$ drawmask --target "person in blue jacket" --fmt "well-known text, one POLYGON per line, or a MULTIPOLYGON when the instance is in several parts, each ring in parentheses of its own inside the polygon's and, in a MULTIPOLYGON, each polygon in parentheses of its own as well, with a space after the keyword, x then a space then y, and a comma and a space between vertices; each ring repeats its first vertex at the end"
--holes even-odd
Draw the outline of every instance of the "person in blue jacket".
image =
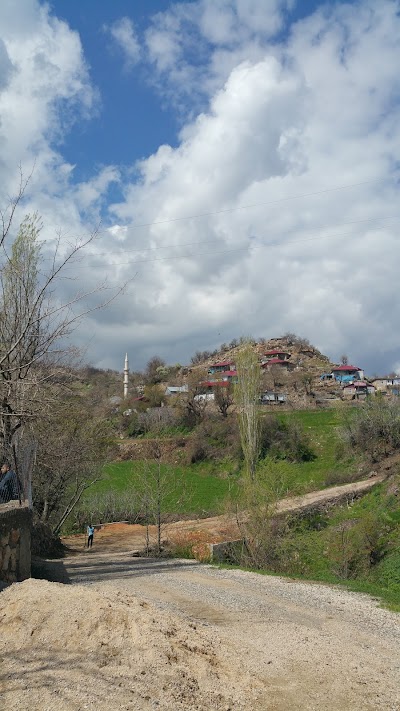
POLYGON ((87 528, 87 533, 88 537, 87 546, 89 548, 91 548, 93 544, 94 530, 95 530, 91 523, 87 528))
POLYGON ((11 469, 11 465, 7 462, 4 462, 0 470, 0 503, 6 503, 11 500, 19 499, 19 489, 17 476, 15 472, 11 469))

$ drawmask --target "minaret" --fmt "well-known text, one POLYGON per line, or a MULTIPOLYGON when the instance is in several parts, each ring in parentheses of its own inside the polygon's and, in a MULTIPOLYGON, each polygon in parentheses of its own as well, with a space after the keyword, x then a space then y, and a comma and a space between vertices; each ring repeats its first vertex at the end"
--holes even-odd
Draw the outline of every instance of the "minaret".
POLYGON ((128 355, 126 352, 124 366, 123 387, 124 398, 127 398, 128 394, 129 373, 129 368, 128 355))

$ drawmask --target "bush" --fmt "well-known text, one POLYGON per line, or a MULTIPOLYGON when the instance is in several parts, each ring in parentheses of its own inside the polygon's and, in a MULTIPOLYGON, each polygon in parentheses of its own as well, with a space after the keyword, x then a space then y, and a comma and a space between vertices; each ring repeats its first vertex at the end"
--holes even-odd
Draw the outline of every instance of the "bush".
POLYGON ((210 562, 210 550, 209 543, 213 541, 213 536, 211 533, 203 532, 196 532, 185 532, 176 535, 173 543, 169 545, 169 550, 173 557, 177 558, 194 559, 198 560, 201 562, 210 562))
POLYGON ((344 470, 334 469, 327 472, 324 481, 324 486, 328 487, 350 483, 358 480, 360 476, 358 471, 351 472, 344 470))
POLYGON ((31 552, 33 556, 46 557, 54 557, 58 558, 64 556, 65 549, 59 537, 53 534, 51 527, 47 524, 35 519, 32 526, 31 537, 31 552))
POLYGON ((349 445, 367 454, 373 462, 377 461, 395 451, 400 449, 400 402, 387 401, 377 395, 374 399, 367 400, 363 407, 351 412, 345 421, 342 435, 349 445))
POLYGON ((220 418, 209 417, 196 427, 189 441, 187 449, 190 464, 202 461, 219 461, 226 458, 239 458, 241 454, 237 422, 236 417, 229 417, 221 420, 220 418))
POLYGON ((337 576, 345 579, 365 576, 385 555, 387 525, 378 513, 368 512, 360 519, 342 521, 339 525, 331 528, 328 535, 328 543, 327 554, 332 566, 332 570, 337 576))
POLYGON ((312 449, 308 439, 300 423, 293 421, 282 421, 277 415, 272 415, 263 418, 261 422, 260 435, 260 457, 263 458, 268 455, 276 459, 286 459, 293 462, 310 461, 314 460, 316 456, 312 449))
POLYGON ((398 590, 400 593, 400 550, 398 549, 388 554, 378 565, 374 573, 374 580, 384 587, 385 587, 391 590, 398 590))

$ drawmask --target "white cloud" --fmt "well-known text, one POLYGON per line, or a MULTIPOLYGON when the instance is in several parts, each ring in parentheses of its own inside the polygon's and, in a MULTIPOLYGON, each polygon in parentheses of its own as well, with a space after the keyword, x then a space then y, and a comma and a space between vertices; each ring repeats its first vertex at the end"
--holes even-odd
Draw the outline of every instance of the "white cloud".
MULTIPOLYGON (((133 298, 133 313, 148 304, 146 337, 167 352, 172 330, 177 343, 186 336, 185 356, 198 347, 200 334, 209 333, 205 347, 217 346, 221 332, 236 336, 246 333, 271 336, 294 330, 307 336, 334 357, 345 351, 363 366, 379 369, 378 344, 383 368, 390 368, 391 350, 400 346, 397 330, 396 261, 387 256, 398 251, 396 236, 400 217, 396 185, 398 175, 393 159, 400 152, 399 107, 400 83, 397 68, 400 57, 398 2, 327 8, 295 26, 287 41, 272 50, 266 41, 262 57, 236 63, 223 86, 213 93, 208 109, 182 128, 179 147, 164 146, 139 165, 141 180, 126 187, 126 200, 113 208, 117 218, 131 224, 157 222, 140 233, 127 230, 126 245, 140 239, 157 248, 158 261, 139 264, 141 303, 133 298), (221 213, 190 220, 163 222, 177 217, 211 212, 221 213), (266 202, 271 204, 225 213, 235 207, 266 202), (282 202, 286 197, 320 193, 282 202), (323 190, 348 185, 346 190, 323 190)), ((230 54, 241 57, 242 46, 235 46, 230 54)), ((136 257, 138 261, 151 258, 144 252, 136 257)))
POLYGON ((19 161, 29 165, 36 159, 30 205, 39 209, 48 225, 59 225, 71 235, 104 217, 110 186, 119 183, 125 197, 109 208, 109 225, 76 272, 89 288, 106 274, 119 283, 136 276, 125 297, 103 312, 93 314, 77 337, 80 343, 89 343, 89 359, 105 366, 118 366, 128 348, 134 369, 157 351, 171 361, 186 361, 196 349, 213 348, 243 334, 275 336, 289 330, 307 337, 334 358, 347 351, 350 359, 371 371, 390 370, 398 363, 400 306, 397 296, 400 207, 398 196, 400 153, 400 34, 399 1, 328 5, 280 35, 289 3, 232 0, 216 4, 208 0, 175 4, 154 19, 145 37, 148 56, 159 91, 186 106, 176 147, 162 145, 127 174, 123 166, 102 166, 83 183, 73 184, 74 170, 62 157, 62 138, 76 120, 96 109, 96 99, 78 35, 31 0, 25 0, 27 21, 19 29, 9 3, 0 6, 0 27, 5 51, 0 50, 0 66, 6 69, 0 92, 0 178, 8 193, 19 161))
POLYGON ((63 183, 64 176, 57 175, 57 168, 64 162, 56 149, 57 143, 62 140, 64 131, 80 118, 88 116, 94 109, 96 101, 96 92, 90 83, 78 34, 70 30, 66 24, 49 15, 48 9, 28 0, 20 2, 18 11, 24 18, 20 25, 12 21, 14 16, 9 3, 0 4, 0 24, 3 43, 6 53, 9 70, 0 91, 0 142, 2 147, 0 166, 1 183, 6 189, 15 181, 19 162, 28 170, 36 162, 34 181, 37 185, 43 181, 49 186, 55 178, 63 183), (31 23, 28 28, 28 18, 31 23))
POLYGON ((283 28, 285 14, 294 5, 294 0, 222 0, 216 4, 213 0, 199 0, 193 3, 174 3, 164 12, 156 14, 145 36, 148 57, 154 68, 153 79, 160 92, 168 96, 170 101, 182 108, 192 112, 195 98, 199 106, 217 90, 237 65, 244 61, 257 61, 264 57, 266 44, 283 28))
MULTIPOLYGON (((33 171, 24 200, 20 207, 15 224, 27 212, 37 211, 42 215, 44 226, 42 235, 46 242, 44 252, 45 258, 60 230, 62 235, 60 254, 65 253, 70 243, 80 236, 86 235, 98 224, 105 194, 111 182, 119 179, 117 170, 106 166, 84 184, 76 185, 73 181, 74 167, 66 162, 62 155, 63 142, 67 132, 73 129, 76 122, 88 120, 97 110, 98 94, 90 79, 78 33, 52 15, 47 5, 41 5, 35 0, 20 0, 16 9, 15 3, 6 1, 0 4, 0 59, 2 82, 0 86, 0 207, 6 206, 10 195, 14 195, 19 185, 19 165, 21 165, 24 179, 33 171)), ((78 291, 85 282, 89 288, 104 275, 106 263, 104 259, 100 268, 92 273, 77 272, 83 277, 82 284, 70 270, 68 277, 74 277, 74 281, 65 280, 60 286, 59 298, 70 290, 78 291)))
POLYGON ((116 45, 122 53, 124 58, 125 68, 128 69, 132 68, 140 59, 141 52, 140 45, 135 29, 134 25, 131 19, 127 17, 122 17, 115 21, 112 25, 103 27, 111 36, 116 45))

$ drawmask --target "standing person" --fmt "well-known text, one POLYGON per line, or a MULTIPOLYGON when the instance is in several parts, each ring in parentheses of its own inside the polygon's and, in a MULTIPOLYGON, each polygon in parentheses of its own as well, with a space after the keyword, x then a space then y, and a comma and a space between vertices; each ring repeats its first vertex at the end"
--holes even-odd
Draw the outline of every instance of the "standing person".
POLYGON ((91 548, 93 544, 94 530, 95 530, 91 523, 87 528, 87 533, 88 537, 87 546, 89 548, 91 548))
POLYGON ((19 491, 18 480, 15 472, 11 469, 11 465, 5 461, 1 467, 0 474, 0 503, 6 503, 11 500, 15 499, 19 499, 19 491))

